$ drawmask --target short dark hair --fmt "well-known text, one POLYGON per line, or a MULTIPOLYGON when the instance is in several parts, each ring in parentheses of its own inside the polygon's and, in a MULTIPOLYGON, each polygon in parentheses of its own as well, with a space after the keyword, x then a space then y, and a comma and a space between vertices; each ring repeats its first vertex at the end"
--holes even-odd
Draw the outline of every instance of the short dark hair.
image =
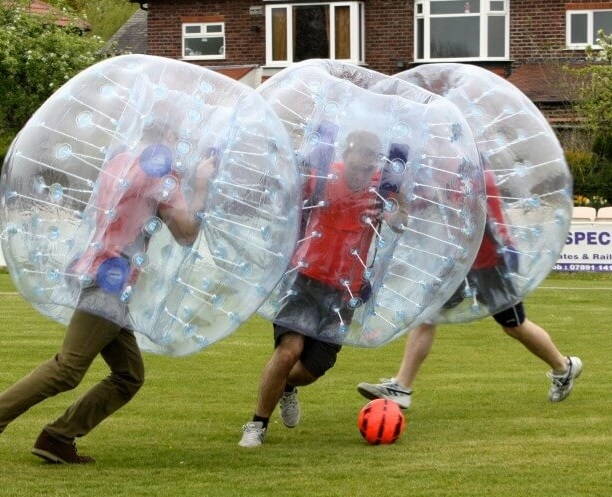
POLYGON ((348 134, 345 141, 346 144, 344 152, 355 151, 365 155, 378 157, 382 152, 382 144, 379 138, 373 133, 363 130, 357 130, 348 134))

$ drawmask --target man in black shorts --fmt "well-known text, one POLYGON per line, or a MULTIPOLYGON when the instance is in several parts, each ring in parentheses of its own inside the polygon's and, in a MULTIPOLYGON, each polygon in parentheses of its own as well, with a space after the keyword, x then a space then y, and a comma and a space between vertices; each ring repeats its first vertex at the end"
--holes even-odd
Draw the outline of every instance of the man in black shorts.
MULTIPOLYGON (((379 162, 382 156, 381 142, 373 133, 357 131, 347 135, 342 161, 331 165, 332 180, 327 181, 321 193, 321 202, 315 202, 304 228, 304 236, 292 257, 292 266, 298 274, 284 300, 284 304, 274 319, 275 350, 264 368, 260 382, 258 399, 252 421, 245 424, 239 445, 243 447, 258 447, 264 442, 270 417, 280 400, 280 417, 286 427, 294 427, 300 422, 300 409, 295 388, 311 384, 333 367, 341 347, 339 338, 347 329, 351 322, 355 300, 364 296, 363 261, 367 259, 375 232, 375 224, 366 221, 382 218, 382 210, 376 190, 380 181, 379 162)), ((306 184, 305 198, 311 198, 317 186, 315 173, 311 182, 306 184)), ((394 228, 394 219, 385 219, 394 228)))
MULTIPOLYGON (((561 354, 550 336, 544 329, 527 319, 523 304, 517 296, 508 272, 517 272, 516 252, 510 250, 500 254, 499 245, 511 246, 505 231, 499 193, 492 174, 486 172, 487 208, 488 222, 476 259, 464 283, 442 307, 446 309, 451 309, 459 305, 467 298, 475 299, 487 306, 495 320, 506 334, 522 343, 530 352, 550 366, 552 370, 548 375, 552 381, 547 398, 552 402, 561 402, 572 392, 575 380, 582 372, 582 361, 577 357, 571 357, 561 354), (493 232, 492 225, 497 231, 493 232)), ((369 399, 384 398, 395 401, 403 408, 408 408, 411 402, 412 386, 421 365, 429 354, 434 341, 436 325, 426 322, 409 333, 402 362, 396 376, 377 384, 365 383, 358 384, 357 388, 360 394, 369 399)))

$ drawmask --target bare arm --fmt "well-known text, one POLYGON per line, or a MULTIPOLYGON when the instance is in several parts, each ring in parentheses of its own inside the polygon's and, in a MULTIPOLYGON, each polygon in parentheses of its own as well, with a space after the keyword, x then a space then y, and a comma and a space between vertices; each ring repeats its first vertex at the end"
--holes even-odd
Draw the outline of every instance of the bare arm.
POLYGON ((408 224, 409 212, 408 203, 404 192, 400 191, 391 201, 395 203, 396 207, 393 211, 389 212, 383 210, 382 216, 384 220, 394 232, 401 233, 405 231, 408 224))
POLYGON ((201 220, 198 216, 198 212, 204 209, 207 196, 210 178, 214 172, 215 157, 210 157, 199 164, 195 173, 195 190, 189 204, 182 195, 171 205, 166 205, 160 206, 159 211, 161 217, 168 227, 175 239, 182 244, 193 244, 196 240, 200 230, 201 220))

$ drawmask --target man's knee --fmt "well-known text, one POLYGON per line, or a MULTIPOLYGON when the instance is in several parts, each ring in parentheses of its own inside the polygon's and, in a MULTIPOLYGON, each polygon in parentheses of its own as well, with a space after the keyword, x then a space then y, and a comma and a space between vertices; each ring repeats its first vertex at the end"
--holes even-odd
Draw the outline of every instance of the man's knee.
POLYGON ((71 390, 77 387, 83 379, 88 368, 82 365, 77 364, 59 354, 57 354, 54 359, 53 367, 54 371, 50 376, 50 377, 56 384, 60 391, 66 391, 71 390))
POLYGON ((129 399, 133 398, 143 385, 145 379, 144 368, 128 372, 112 373, 111 375, 111 379, 125 398, 129 399))
POLYGON ((289 366, 296 364, 300 358, 302 347, 298 347, 297 344, 290 341, 285 341, 281 340, 275 350, 274 354, 277 362, 285 364, 289 366))

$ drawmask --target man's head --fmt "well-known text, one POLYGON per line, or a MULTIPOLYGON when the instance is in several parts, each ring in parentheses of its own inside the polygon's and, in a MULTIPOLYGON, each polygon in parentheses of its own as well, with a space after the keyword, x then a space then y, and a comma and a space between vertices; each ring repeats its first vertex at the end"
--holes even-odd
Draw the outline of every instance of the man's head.
POLYGON ((354 191, 366 188, 370 185, 379 163, 382 151, 382 145, 379 138, 371 132, 365 131, 354 131, 347 136, 345 148, 343 154, 343 160, 345 165, 344 180, 348 187, 354 191))

